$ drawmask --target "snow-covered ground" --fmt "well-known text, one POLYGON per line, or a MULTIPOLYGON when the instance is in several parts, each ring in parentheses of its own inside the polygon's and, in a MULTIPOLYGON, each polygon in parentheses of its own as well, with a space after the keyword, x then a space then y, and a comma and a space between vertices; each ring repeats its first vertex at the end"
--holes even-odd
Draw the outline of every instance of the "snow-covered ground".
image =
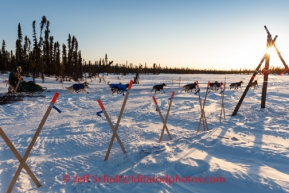
MULTIPOLYGON (((257 76, 259 88, 255 90, 249 90, 236 116, 231 116, 244 90, 250 79, 251 75, 171 75, 161 74, 159 75, 140 75, 140 84, 133 85, 117 132, 127 152, 123 153, 117 141, 115 139, 108 161, 103 161, 112 135, 112 131, 104 115, 99 117, 95 114, 101 110, 96 100, 101 99, 114 125, 115 125, 124 99, 122 94, 112 94, 107 84, 99 83, 98 79, 88 80, 90 88, 87 94, 69 94, 55 78, 47 78, 44 84, 37 78, 37 83, 48 88, 44 93, 47 98, 25 99, 24 101, 0 106, 0 125, 21 155, 23 156, 55 92, 59 92, 59 97, 55 106, 61 110, 60 114, 53 108, 26 162, 41 183, 38 189, 25 170, 22 171, 14 187, 13 192, 154 192, 241 192, 289 192, 289 120, 289 91, 288 76, 269 75, 266 109, 260 109, 263 78, 261 74, 257 76), (225 96, 225 104, 226 119, 220 122, 221 104, 221 95, 215 91, 211 91, 208 95, 205 108, 209 131, 203 131, 203 124, 199 133, 197 131, 200 115, 200 108, 198 94, 181 92, 183 85, 198 80, 201 84, 201 96, 204 100, 207 81, 224 81, 226 76, 227 83, 243 81, 242 90, 230 90, 227 85, 225 96), (163 116, 165 117, 172 91, 175 91, 175 97, 172 104, 167 125, 173 140, 169 140, 166 131, 162 143, 158 142, 163 125, 151 97, 155 95, 163 116), (151 93, 152 85, 163 83, 168 84, 165 88, 165 93, 158 94, 151 93), (182 81, 179 86, 179 76, 182 81), (216 181, 210 184, 210 180, 216 181), (113 177, 111 182, 109 177, 113 177)), ((6 191, 19 165, 18 161, 4 142, 0 137, 0 193, 6 191)), ((119 76, 109 75, 105 79, 111 83, 128 83, 135 75, 119 76)), ((1 80, 0 93, 8 91, 6 86, 1 80)), ((64 87, 71 86, 73 82, 64 82, 64 87)), ((2 77, 8 80, 8 73, 2 77)))

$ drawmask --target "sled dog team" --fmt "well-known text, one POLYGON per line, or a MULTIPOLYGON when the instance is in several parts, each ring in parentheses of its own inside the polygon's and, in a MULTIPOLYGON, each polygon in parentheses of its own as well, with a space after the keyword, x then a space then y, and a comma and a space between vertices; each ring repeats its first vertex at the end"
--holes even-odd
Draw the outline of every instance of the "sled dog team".
MULTIPOLYGON (((21 66, 18 66, 14 71, 10 73, 9 81, 9 85, 13 88, 15 88, 18 81, 23 81, 23 80, 20 74, 22 70, 21 66)), ((74 84, 72 86, 66 87, 69 93, 73 93, 73 92, 77 93, 84 92, 88 93, 85 89, 90 87, 88 85, 89 83, 85 81, 84 83, 74 84)), ((111 89, 112 93, 123 93, 128 88, 128 84, 126 84, 122 85, 121 83, 117 84, 109 84, 109 81, 108 84, 111 89)), ((191 90, 192 93, 193 89, 196 91, 197 87, 197 83, 195 82, 193 83, 184 85, 183 88, 182 92, 183 91, 187 92, 191 90)), ((217 91, 224 84, 221 82, 216 81, 214 82, 210 82, 210 89, 213 90, 217 91)), ((160 91, 165 92, 164 89, 165 83, 162 84, 154 85, 151 91, 151 92, 155 91, 155 93, 160 91)), ((243 81, 232 83, 229 85, 231 91, 232 87, 233 89, 237 89, 240 87, 242 90, 241 84, 244 82, 243 81)), ((250 88, 254 88, 258 87, 258 84, 256 79, 254 82, 250 83, 250 88)))
MULTIPOLYGON (((187 84, 183 86, 183 90, 181 91, 189 92, 189 91, 193 92, 193 88, 196 92, 197 88, 197 83, 195 82, 193 83, 187 84)), ((210 86, 209 84, 211 90, 215 90, 216 91, 220 89, 220 88, 223 84, 224 83, 220 82, 214 81, 216 82, 210 82, 210 86)), ((158 90, 158 92, 162 91, 165 92, 163 88, 163 87, 167 85, 164 83, 162 84, 154 85, 152 90, 150 92, 155 91, 155 94, 158 90)), ((244 82, 242 81, 238 82, 232 83, 229 85, 231 91, 231 89, 238 89, 240 87, 242 90, 241 84, 244 82)), ((256 80, 250 84, 250 88, 254 88, 254 89, 259 86, 258 85, 257 80, 256 80)))
MULTIPOLYGON (((72 86, 68 87, 65 88, 69 90, 69 93, 76 92, 76 93, 83 92, 89 93, 84 89, 89 88, 88 85, 90 83, 84 82, 84 83, 78 84, 73 84, 72 86)), ((117 89, 117 91, 124 91, 127 89, 128 85, 129 84, 124 84, 123 86, 120 82, 120 84, 109 84, 110 87, 112 91, 112 93, 115 93, 117 89)), ((184 87, 183 85, 183 91, 187 92, 191 90, 192 93, 193 89, 196 91, 197 87, 197 83, 195 81, 194 83, 188 84, 187 83, 184 87)), ((163 84, 154 85, 151 91, 152 92, 154 91, 155 93, 160 91, 165 92, 164 89, 165 83, 161 83, 163 84)), ((210 89, 216 91, 220 89, 220 88, 223 84, 221 81, 220 83, 216 81, 211 83, 210 84, 210 89)), ((231 83, 229 87, 230 87, 230 91, 232 89, 237 89, 240 87, 242 90, 241 84, 244 82, 242 81, 239 82, 231 83)), ((258 85, 257 80, 256 80, 250 84, 250 88, 254 88, 254 89, 259 86, 258 85)))

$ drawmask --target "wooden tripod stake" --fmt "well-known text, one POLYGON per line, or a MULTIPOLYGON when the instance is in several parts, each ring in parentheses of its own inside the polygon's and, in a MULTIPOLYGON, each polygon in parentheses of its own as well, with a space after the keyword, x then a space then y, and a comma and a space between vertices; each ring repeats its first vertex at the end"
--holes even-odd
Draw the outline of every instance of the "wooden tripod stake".
MULTIPOLYGON (((20 162, 20 164, 11 182, 7 191, 7 193, 13 192, 12 191, 12 190, 15 184, 18 177, 19 177, 20 173, 23 168, 28 168, 27 164, 26 166, 26 161, 37 139, 51 111, 51 110, 59 95, 60 94, 56 92, 42 120, 39 125, 37 130, 28 147, 22 159, 18 155, 17 157, 20 162)), ((41 186, 41 185, 38 181, 36 184, 37 186, 41 186)), ((15 148, 14 153, 15 154, 16 153, 15 148)), ((1 135, 2 137, 2 132, 1 135)), ((11 144, 10 145, 11 147, 11 144)))
MULTIPOLYGON (((269 68, 270 55, 269 53, 265 53, 258 66, 252 76, 244 92, 235 108, 234 113, 233 111, 232 116, 235 116, 237 113, 248 91, 263 62, 264 62, 265 59, 266 61, 264 70, 268 72, 269 68)), ((278 36, 276 35, 272 41, 271 35, 266 26, 264 26, 267 33, 267 50, 273 46, 275 49, 281 61, 286 69, 287 71, 288 67, 281 55, 275 44, 275 42, 278 36)), ((264 78, 263 86, 262 90, 261 107, 261 108, 265 108, 266 98, 267 87, 268 79, 268 73, 265 73, 264 78)))
POLYGON ((124 111, 125 106, 130 92, 133 82, 131 79, 128 89, 128 91, 125 96, 123 104, 121 108, 120 113, 118 117, 117 124, 116 122, 115 128, 113 125, 109 117, 109 116, 106 111, 100 98, 98 101, 99 105, 103 111, 106 118, 113 132, 109 146, 104 160, 105 162, 108 158, 113 144, 113 142, 115 138, 116 137, 119 144, 124 154, 126 151, 117 133, 118 128, 122 115, 124 111))
POLYGON ((202 104, 200 94, 200 90, 199 86, 198 81, 196 81, 196 85, 198 89, 198 90, 195 94, 199 93, 198 94, 199 98, 199 102, 201 111, 201 114, 198 126, 198 128, 197 132, 201 131, 200 130, 200 124, 203 123, 204 131, 208 130, 208 126, 205 114, 205 111, 204 110, 207 97, 208 91, 209 93, 210 85, 210 81, 208 81, 207 89, 205 97, 203 104, 202 106, 202 104))
MULTIPOLYGON (((3 139, 12 152, 18 160, 21 164, 21 162, 23 159, 16 149, 15 147, 9 139, 5 133, 0 126, 0 135, 3 139)), ((24 168, 28 174, 32 179, 38 188, 39 186, 40 188, 41 184, 31 170, 25 162, 24 164, 24 168)))
POLYGON ((225 76, 225 81, 223 91, 222 88, 222 84, 220 84, 221 92, 222 102, 221 106, 220 121, 221 123, 222 116, 223 114, 223 118, 225 121, 225 114, 224 101, 224 97, 226 85, 226 78, 225 76))
POLYGON ((167 125, 166 125, 168 118, 171 106, 173 98, 174 98, 174 92, 173 90, 170 100, 169 105, 165 119, 164 119, 162 115, 159 107, 156 100, 155 96, 152 96, 154 102, 156 106, 156 108, 159 113, 159 115, 163 123, 163 126, 159 141, 159 144, 162 140, 163 134, 164 134, 164 130, 166 129, 169 139, 171 140, 172 138, 169 132, 167 125))

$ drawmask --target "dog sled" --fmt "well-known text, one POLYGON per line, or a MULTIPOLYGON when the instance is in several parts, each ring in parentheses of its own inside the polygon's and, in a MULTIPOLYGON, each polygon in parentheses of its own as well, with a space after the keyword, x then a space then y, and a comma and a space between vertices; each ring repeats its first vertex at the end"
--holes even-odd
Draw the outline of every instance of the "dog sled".
POLYGON ((47 88, 34 83, 35 82, 30 81, 28 82, 22 81, 18 81, 18 82, 15 88, 11 85, 8 83, 9 84, 8 91, 7 93, 0 94, 0 105, 8 104, 13 102, 22 101, 23 101, 24 97, 32 98, 37 97, 44 97, 46 96, 42 94, 47 88))
POLYGON ((127 90, 127 89, 129 85, 130 84, 123 84, 119 83, 121 84, 109 84, 110 89, 111 87, 112 94, 117 93, 117 94, 121 94, 129 90, 127 90))

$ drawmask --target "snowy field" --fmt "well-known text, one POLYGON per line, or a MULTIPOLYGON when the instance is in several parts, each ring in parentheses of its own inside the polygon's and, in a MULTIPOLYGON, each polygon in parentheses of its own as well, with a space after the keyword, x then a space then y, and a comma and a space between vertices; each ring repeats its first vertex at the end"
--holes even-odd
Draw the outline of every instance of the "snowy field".
MULTIPOLYGON (((44 93, 47 98, 35 98, 0 106, 0 126, 5 132, 20 154, 23 156, 55 92, 59 92, 59 98, 54 105, 62 111, 60 115, 56 110, 52 110, 26 162, 41 183, 38 189, 25 170, 21 172, 12 192, 81 192, 116 192, 120 193, 133 192, 151 192, 164 193, 195 192, 199 193, 210 192, 222 193, 227 192, 289 192, 289 89, 288 76, 269 75, 266 109, 260 109, 263 78, 262 74, 257 76, 259 88, 255 90, 249 90, 236 116, 231 116, 244 90, 250 79, 251 75, 161 75, 140 75, 140 84, 133 85, 117 132, 127 152, 123 153, 117 141, 114 141, 108 160, 103 161, 112 135, 112 131, 104 115, 96 117, 96 112, 102 111, 96 100, 101 99, 114 125, 115 125, 124 99, 123 94, 112 94, 107 84, 99 83, 98 79, 88 79, 89 85, 88 94, 69 94, 62 86, 66 87, 71 86, 74 82, 64 82, 64 86, 53 78, 46 78, 44 85, 39 78, 35 82, 48 88, 44 93), (200 97, 204 98, 207 81, 224 81, 226 76, 227 83, 243 81, 242 90, 230 90, 227 85, 225 93, 225 105, 226 119, 220 122, 221 102, 221 95, 216 91, 211 91, 208 95, 205 108, 209 131, 203 131, 203 124, 199 133, 197 131, 200 115, 200 110, 198 94, 181 92, 183 85, 198 80, 201 84, 200 97), (175 91, 175 97, 172 104, 167 125, 173 140, 169 140, 165 131, 162 143, 158 142, 163 125, 151 97, 155 95, 163 116, 165 117, 172 91, 175 91), (163 83, 167 84, 165 88, 165 93, 158 94, 151 93, 152 85, 163 83), (182 80, 179 86, 179 76, 182 80), (113 177, 111 182, 109 177, 113 177)), ((18 161, 0 137, 0 193, 6 191, 19 165, 18 161)), ((135 75, 119 76, 120 80, 115 76, 110 74, 104 78, 111 83, 128 83, 135 75)), ((6 84, 1 81, 0 93, 7 92, 6 84)), ((8 80, 8 74, 4 74, 3 78, 8 80)))

